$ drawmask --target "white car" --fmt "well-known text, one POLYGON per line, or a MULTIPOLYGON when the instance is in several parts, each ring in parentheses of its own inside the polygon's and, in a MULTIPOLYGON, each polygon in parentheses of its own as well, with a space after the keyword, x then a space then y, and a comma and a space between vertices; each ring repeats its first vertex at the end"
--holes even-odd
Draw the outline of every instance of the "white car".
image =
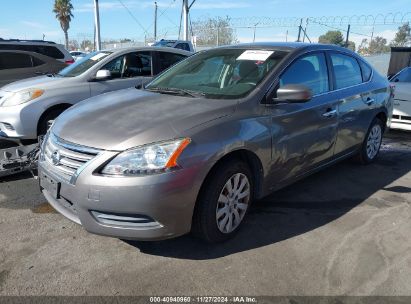
POLYGON ((411 131, 411 67, 406 67, 390 79, 391 83, 395 85, 395 89, 394 106, 392 118, 391 129, 398 129, 407 130, 411 131))

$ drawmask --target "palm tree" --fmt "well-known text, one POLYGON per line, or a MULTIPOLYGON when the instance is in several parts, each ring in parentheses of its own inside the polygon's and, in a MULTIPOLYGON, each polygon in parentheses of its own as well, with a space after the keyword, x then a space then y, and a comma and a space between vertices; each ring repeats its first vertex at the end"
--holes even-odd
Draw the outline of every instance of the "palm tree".
POLYGON ((67 50, 68 48, 68 31, 72 17, 74 17, 72 13, 73 7, 70 0, 55 0, 53 11, 56 15, 57 20, 59 21, 62 29, 65 35, 65 46, 67 50))

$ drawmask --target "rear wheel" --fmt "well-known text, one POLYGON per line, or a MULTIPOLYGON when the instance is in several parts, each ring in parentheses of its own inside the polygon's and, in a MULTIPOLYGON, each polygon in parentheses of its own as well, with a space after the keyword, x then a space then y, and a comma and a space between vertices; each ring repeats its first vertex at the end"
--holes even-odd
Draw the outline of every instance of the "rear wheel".
POLYGON ((238 230, 246 215, 252 200, 253 189, 252 174, 247 164, 240 161, 230 161, 218 167, 207 181, 203 188, 197 203, 193 219, 193 233, 197 236, 209 242, 222 242, 232 237, 238 230))
POLYGON ((368 164, 374 161, 377 157, 379 153, 381 145, 384 128, 384 124, 379 118, 375 118, 371 124, 365 138, 358 156, 360 162, 364 164, 368 164))

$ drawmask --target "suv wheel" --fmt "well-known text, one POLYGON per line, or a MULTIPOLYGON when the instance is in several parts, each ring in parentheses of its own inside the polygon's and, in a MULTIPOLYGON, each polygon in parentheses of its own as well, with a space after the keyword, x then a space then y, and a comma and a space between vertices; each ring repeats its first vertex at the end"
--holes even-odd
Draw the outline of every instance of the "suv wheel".
POLYGON ((246 163, 239 161, 230 161, 217 168, 212 176, 208 179, 207 183, 204 187, 197 203, 193 219, 193 233, 203 239, 209 242, 222 242, 232 237, 238 230, 247 212, 252 201, 253 193, 253 186, 252 175, 249 168, 246 163))
POLYGON ((382 139, 384 128, 383 122, 379 118, 375 118, 371 124, 367 133, 359 154, 359 158, 360 162, 364 164, 368 164, 374 161, 377 157, 380 150, 382 139))

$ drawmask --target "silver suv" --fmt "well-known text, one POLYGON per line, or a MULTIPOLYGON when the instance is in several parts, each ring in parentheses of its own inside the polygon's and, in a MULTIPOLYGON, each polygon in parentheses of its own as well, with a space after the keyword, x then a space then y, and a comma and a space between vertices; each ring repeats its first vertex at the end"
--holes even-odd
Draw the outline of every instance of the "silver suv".
POLYGON ((392 94, 388 81, 355 53, 337 46, 299 43, 278 44, 272 43, 231 46, 200 52, 176 65, 153 80, 144 90, 130 89, 97 96, 68 110, 56 120, 42 146, 39 167, 40 184, 45 197, 56 210, 92 233, 129 239, 150 240, 169 238, 192 232, 208 241, 215 242, 226 240, 239 229, 253 201, 267 195, 271 192, 345 158, 355 156, 363 163, 370 163, 377 157, 385 127, 389 123, 392 111, 392 94))
POLYGON ((66 64, 70 64, 74 63, 74 60, 70 53, 66 50, 64 46, 60 44, 57 44, 51 41, 37 40, 29 40, 9 39, 11 40, 0 39, 0 50, 15 50, 32 52, 44 55, 53 58, 66 64))
POLYGON ((189 52, 167 48, 139 48, 118 49, 95 52, 90 54, 56 74, 31 78, 15 82, 0 88, 0 136, 22 139, 36 139, 38 135, 45 134, 50 123, 62 112, 74 104, 89 97, 108 92, 140 85, 150 81, 152 77, 179 61, 192 54, 189 52))

